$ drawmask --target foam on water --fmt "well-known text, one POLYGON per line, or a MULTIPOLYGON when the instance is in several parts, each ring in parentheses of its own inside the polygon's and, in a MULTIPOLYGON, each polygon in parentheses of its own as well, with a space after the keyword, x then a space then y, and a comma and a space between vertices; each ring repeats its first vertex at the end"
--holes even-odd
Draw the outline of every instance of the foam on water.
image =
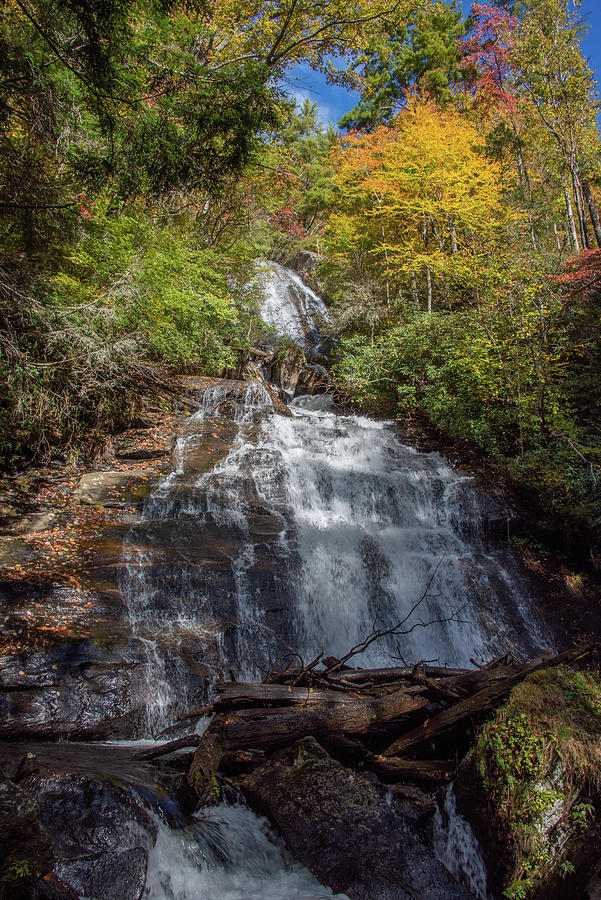
POLYGON ((173 830, 159 822, 158 838, 149 859, 145 897, 149 900, 319 900, 335 896, 343 900, 347 895, 333 895, 330 889, 322 887, 306 869, 295 863, 265 821, 243 806, 221 806, 201 811, 196 824, 173 830))

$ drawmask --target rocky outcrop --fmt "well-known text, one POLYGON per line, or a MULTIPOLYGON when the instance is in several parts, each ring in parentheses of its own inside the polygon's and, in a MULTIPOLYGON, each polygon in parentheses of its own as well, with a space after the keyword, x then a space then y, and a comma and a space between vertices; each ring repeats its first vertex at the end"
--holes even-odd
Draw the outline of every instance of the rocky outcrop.
POLYGON ((506 897, 510 900, 563 900, 567 898, 592 898, 598 890, 598 861, 601 854, 601 830, 598 817, 601 800, 599 785, 601 718, 601 689, 596 675, 563 667, 535 673, 513 690, 508 702, 481 730, 475 746, 461 766, 454 786, 458 811, 469 821, 479 841, 494 897, 506 897))
POLYGON ((52 870, 54 865, 54 858, 48 833, 40 822, 40 808, 34 797, 28 792, 8 779, 0 772, 0 896, 6 899, 23 897, 28 889, 39 879, 52 870))
POLYGON ((265 364, 270 382, 278 386, 288 398, 304 394, 315 394, 326 393, 331 387, 331 382, 327 371, 323 366, 308 362, 305 353, 300 347, 288 342, 282 342, 269 363, 265 364))
POLYGON ((423 820, 423 807, 418 812, 409 795, 399 797, 402 803, 388 802, 383 787, 344 767, 330 757, 313 738, 306 738, 277 755, 251 773, 237 780, 251 804, 274 821, 294 855, 322 882, 337 892, 345 892, 351 900, 416 900, 459 900, 469 896, 436 858, 415 826, 415 819, 423 820))

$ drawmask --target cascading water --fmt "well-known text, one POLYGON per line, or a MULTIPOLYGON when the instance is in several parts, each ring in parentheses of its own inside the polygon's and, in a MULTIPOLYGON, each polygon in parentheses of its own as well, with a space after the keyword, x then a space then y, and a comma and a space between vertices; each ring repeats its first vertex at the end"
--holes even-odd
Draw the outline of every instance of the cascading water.
MULTIPOLYGON (((319 900, 333 896, 332 891, 319 885, 307 870, 295 863, 265 821, 242 806, 221 806, 204 811, 198 823, 174 830, 159 826, 158 838, 149 859, 145 897, 152 900, 248 900, 319 900)), ((344 895, 335 895, 343 900, 344 895)))
MULTIPOLYGON (((438 454, 424 454, 400 443, 392 424, 333 412, 328 398, 300 398, 292 402, 288 415, 276 413, 269 390, 262 383, 219 382, 200 393, 198 412, 190 417, 174 449, 174 469, 146 500, 142 518, 125 540, 123 589, 134 634, 145 650, 147 691, 141 733, 152 734, 172 721, 177 712, 206 701, 216 680, 232 666, 241 677, 252 678, 284 653, 295 652, 310 660, 321 651, 339 656, 374 631, 403 622, 400 632, 375 641, 357 661, 361 666, 428 660, 457 665, 507 651, 525 655, 549 643, 530 608, 526 589, 507 549, 487 547, 478 493, 471 478, 456 473, 438 454)), ((319 897, 321 888, 287 880, 289 869, 261 844, 261 825, 249 824, 257 847, 244 849, 230 862, 234 875, 224 881, 223 866, 200 859, 197 843, 187 834, 162 832, 149 870, 146 897, 185 900, 190 897, 319 897), (255 888, 245 857, 261 857, 266 868, 255 888), (275 886, 270 894, 262 882, 275 886)), ((304 343, 320 341, 313 318, 326 312, 321 301, 291 272, 273 264, 266 274, 265 318, 286 335, 304 343)), ((235 814, 223 810, 226 831, 242 828, 235 814)))
POLYGON ((306 349, 318 344, 320 339, 319 330, 319 323, 327 319, 327 309, 322 299, 304 283, 297 273, 274 262, 260 264, 258 276, 254 283, 263 293, 263 301, 261 305, 261 314, 264 321, 275 329, 278 334, 290 338, 306 349))
MULTIPOLYGON (((256 490, 255 481, 268 479, 260 464, 250 467, 248 459, 259 416, 273 403, 263 384, 251 383, 242 393, 229 383, 222 382, 205 390, 201 397, 199 410, 190 418, 174 449, 174 469, 146 499, 140 523, 132 528, 124 543, 124 577, 121 584, 135 638, 141 642, 146 660, 147 699, 140 734, 150 735, 161 729, 180 710, 190 709, 199 695, 206 698, 215 680, 232 664, 240 665, 246 676, 259 675, 257 665, 267 665, 273 653, 280 649, 280 641, 264 623, 263 609, 255 602, 256 592, 249 589, 248 574, 256 563, 251 516, 256 490), (207 470, 207 455, 199 455, 199 448, 220 422, 225 405, 236 428, 233 443, 223 459, 207 470), (256 632, 262 637, 257 645, 256 632)), ((275 529, 279 536, 282 521, 278 518, 275 529)))
POLYGON ((482 517, 472 479, 455 474, 438 454, 423 454, 401 444, 389 424, 358 417, 294 408, 294 417, 275 416, 262 430, 259 446, 269 449, 282 474, 261 488, 266 502, 289 508, 292 525, 288 547, 290 599, 297 625, 292 642, 305 658, 313 658, 320 650, 340 656, 376 629, 388 628, 406 619, 403 630, 411 633, 375 641, 358 661, 363 666, 434 660, 453 665, 468 665, 471 657, 483 658, 510 650, 527 653, 544 641, 523 597, 525 588, 508 568, 509 555, 485 549, 482 517))
POLYGON ((466 885, 477 900, 488 900, 487 875, 476 838, 466 820, 457 812, 455 795, 451 784, 445 791, 443 810, 437 808, 433 824, 433 839, 436 855, 457 880, 466 885))

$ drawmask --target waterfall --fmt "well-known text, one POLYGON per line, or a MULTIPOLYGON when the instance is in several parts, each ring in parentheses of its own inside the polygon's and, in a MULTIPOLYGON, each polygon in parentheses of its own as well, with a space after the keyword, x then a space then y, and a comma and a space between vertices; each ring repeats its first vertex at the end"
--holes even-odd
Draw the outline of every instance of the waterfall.
MULTIPOLYGON (((356 661, 361 667, 427 661, 463 665, 509 651, 526 657, 550 643, 531 606, 527 585, 508 546, 488 543, 480 494, 472 478, 454 470, 438 453, 420 453, 400 441, 393 423, 336 412, 330 397, 298 397, 285 413, 277 410, 264 383, 219 381, 199 392, 197 409, 180 430, 173 451, 173 469, 146 498, 141 518, 124 541, 122 587, 133 637, 142 647, 146 689, 139 735, 154 735, 182 712, 209 701, 214 684, 232 668, 241 679, 256 679, 278 659, 295 654, 308 661, 321 652, 340 656, 378 628, 395 631, 375 640, 356 661)), ((172 830, 162 824, 149 863, 146 896, 150 900, 191 900, 196 897, 316 900, 332 894, 291 861, 263 822, 245 808, 222 806, 202 812, 203 825, 172 830)), ((315 318, 325 316, 324 304, 289 271, 271 264, 265 276, 265 319, 309 348, 320 340, 315 318)), ((470 827, 456 812, 451 791, 435 821, 434 844, 440 860, 482 900, 487 897, 485 874, 470 827)))
MULTIPOLYGON (((431 661, 461 666, 507 652, 529 656, 550 642, 532 610, 526 585, 508 547, 487 545, 480 497, 472 478, 454 471, 437 453, 422 453, 401 443, 391 423, 331 412, 328 398, 298 398, 285 416, 276 412, 263 383, 223 382, 213 384, 199 394, 199 409, 187 422, 174 446, 174 469, 147 498, 141 521, 132 528, 125 542, 123 590, 134 634, 144 647, 147 675, 146 718, 139 731, 151 735, 170 722, 177 713, 208 700, 213 683, 232 667, 241 678, 256 678, 279 657, 294 652, 309 660, 321 651, 340 656, 375 630, 402 624, 398 632, 374 641, 356 663, 363 666, 431 661)), ((290 287, 297 289, 298 276, 274 264, 266 288, 265 309, 283 331, 290 323, 290 287)), ((311 316, 309 301, 295 295, 301 311, 311 316)))
POLYGON ((305 349, 318 344, 320 339, 319 328, 321 322, 327 320, 327 309, 322 299, 310 288, 305 284, 297 273, 274 262, 259 263, 259 273, 253 284, 254 288, 262 293, 261 314, 264 321, 273 327, 278 334, 290 338, 305 349))

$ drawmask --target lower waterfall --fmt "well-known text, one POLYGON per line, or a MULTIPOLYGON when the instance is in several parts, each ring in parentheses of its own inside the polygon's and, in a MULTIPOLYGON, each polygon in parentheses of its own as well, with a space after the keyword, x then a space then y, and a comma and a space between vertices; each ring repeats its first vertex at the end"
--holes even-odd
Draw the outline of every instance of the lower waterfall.
POLYGON ((133 527, 125 544, 126 572, 123 588, 135 634, 147 650, 149 684, 145 733, 154 733, 199 699, 206 698, 214 681, 232 667, 243 679, 256 677, 280 656, 296 652, 307 661, 321 651, 340 656, 376 629, 388 629, 402 622, 401 632, 375 640, 356 662, 363 666, 431 661, 464 666, 508 651, 527 656, 550 643, 529 604, 527 589, 507 547, 487 544, 479 494, 471 478, 455 472, 437 453, 421 453, 399 442, 391 423, 306 408, 301 399, 288 416, 275 413, 267 390, 260 384, 225 383, 205 390, 176 447, 177 467, 147 499, 141 523, 133 527), (198 473, 197 450, 205 434, 223 419, 226 404, 237 427, 228 452, 212 468, 198 473))

